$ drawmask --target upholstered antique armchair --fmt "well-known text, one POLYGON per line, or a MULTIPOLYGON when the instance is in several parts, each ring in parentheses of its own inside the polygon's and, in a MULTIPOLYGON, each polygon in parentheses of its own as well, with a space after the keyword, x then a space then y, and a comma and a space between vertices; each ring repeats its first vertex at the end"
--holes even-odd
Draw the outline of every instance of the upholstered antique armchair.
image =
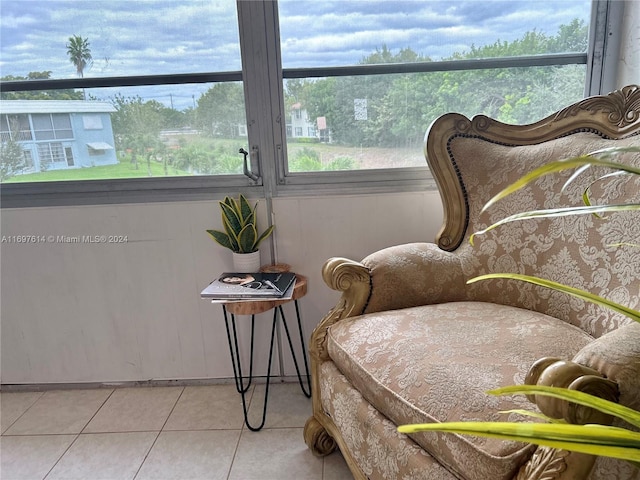
MULTIPOLYGON (((587 290, 638 310, 640 303, 640 249, 618 243, 640 243, 640 218, 636 211, 597 217, 587 215, 515 222, 501 226, 469 242, 469 236, 508 215, 521 211, 581 204, 584 185, 577 181, 562 189, 571 172, 546 176, 482 212, 484 204, 505 186, 541 164, 614 146, 640 145, 640 88, 631 85, 608 95, 587 98, 531 125, 513 126, 480 115, 471 119, 452 113, 435 120, 426 135, 425 149, 428 165, 438 185, 444 208, 444 222, 435 243, 416 243, 386 248, 358 261, 334 257, 325 263, 322 274, 328 286, 343 293, 338 303, 319 324, 311 336, 313 414, 305 426, 305 442, 316 455, 325 455, 339 448, 356 479, 457 479, 476 480, 525 479, 639 479, 638 469, 625 462, 510 441, 432 432, 404 435, 396 431, 400 424, 474 420, 537 421, 516 413, 501 413, 519 409, 538 410, 573 423, 609 422, 590 411, 552 399, 488 396, 486 391, 502 386, 527 383, 562 386, 590 392, 640 410, 640 325, 618 313, 532 284, 501 279, 466 284, 469 279, 485 273, 510 272, 539 276, 587 290)), ((640 202, 640 179, 630 176, 614 176, 593 184, 592 197, 611 203, 640 202)), ((640 165, 640 154, 628 151, 617 160, 640 165)))

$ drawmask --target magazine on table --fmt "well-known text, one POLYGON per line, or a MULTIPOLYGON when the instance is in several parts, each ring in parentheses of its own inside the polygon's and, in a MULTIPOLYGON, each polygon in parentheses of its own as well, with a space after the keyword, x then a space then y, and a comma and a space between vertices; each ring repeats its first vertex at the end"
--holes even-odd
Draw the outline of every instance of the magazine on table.
POLYGON ((295 273, 290 272, 270 273, 261 273, 263 272, 249 273, 225 272, 207 286, 201 293, 202 298, 225 300, 244 299, 248 300, 255 299, 283 299, 295 282, 295 273))

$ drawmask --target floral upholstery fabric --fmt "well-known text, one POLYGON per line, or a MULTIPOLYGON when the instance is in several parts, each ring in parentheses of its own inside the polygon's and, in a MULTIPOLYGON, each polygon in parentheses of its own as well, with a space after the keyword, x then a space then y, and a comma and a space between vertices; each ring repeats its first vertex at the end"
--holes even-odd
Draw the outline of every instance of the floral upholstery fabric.
POLYGON ((369 269, 375 294, 371 298, 366 309, 366 313, 422 305, 465 300, 467 294, 466 281, 459 256, 442 250, 433 243, 416 243, 390 247, 370 255, 361 262, 369 269))
POLYGON ((332 362, 324 362, 322 366, 322 382, 320 386, 323 407, 340 429, 349 450, 369 480, 393 479, 398 480, 452 480, 457 478, 407 436, 397 432, 396 426, 372 407, 338 370, 332 362))
POLYGON ((620 394, 619 403, 630 408, 640 411, 640 324, 634 322, 616 330, 587 345, 574 357, 573 361, 597 370, 606 377, 619 385, 620 394))
MULTIPOLYGON (((637 211, 606 215, 605 219, 584 215, 542 220, 528 220, 507 224, 477 238, 473 247, 467 241, 455 252, 460 258, 462 268, 467 278, 486 273, 509 272, 538 276, 587 290, 633 308, 639 308, 640 250, 631 246, 611 245, 620 242, 636 243, 640 235, 640 215, 637 211)), ((543 177, 530 186, 498 202, 484 213, 480 212, 485 203, 503 188, 534 168, 554 160, 578 155, 613 146, 640 145, 640 136, 622 140, 605 140, 593 133, 578 133, 539 145, 514 147, 495 144, 478 138, 457 137, 450 142, 451 154, 457 165, 468 196, 470 215, 468 234, 478 231, 511 214, 531 210, 581 205, 584 188, 604 172, 583 175, 584 179, 570 184, 563 193, 562 187, 572 172, 554 174, 543 177)), ((515 281, 491 280, 470 285, 468 293, 470 299, 517 306, 542 312, 578 326, 596 338, 632 321, 622 315, 550 290, 515 281)), ((596 203, 619 203, 640 202, 640 176, 615 176, 596 183, 592 188, 592 197, 596 203)), ((627 153, 624 161, 640 166, 640 154, 627 153)))
POLYGON ((589 474, 588 480, 640 480, 640 468, 635 467, 627 462, 615 459, 604 457, 598 457, 590 475, 589 474))
MULTIPOLYGON (((640 324, 634 322, 611 332, 584 347, 573 359, 574 362, 593 368, 618 384, 620 393, 619 403, 635 410, 640 410, 640 324)), ((596 462, 588 480, 640 480, 640 468, 634 467, 627 462, 609 458, 599 457, 596 462)), ((620 420, 615 420, 614 425, 623 427, 627 429, 638 429, 620 420)))
MULTIPOLYGON (((364 315, 343 320, 330 327, 328 337, 328 350, 332 360, 351 385, 378 411, 396 424, 473 420, 508 420, 499 411, 521 408, 535 409, 524 397, 491 397, 484 392, 499 386, 523 383, 525 373, 533 362, 544 356, 557 356, 569 358, 594 339, 580 329, 560 320, 535 312, 502 305, 478 302, 453 302, 364 315)), ((515 442, 437 433, 425 433, 412 436, 413 440, 445 466, 462 478, 469 480, 509 479, 521 464, 529 458, 534 447, 515 442)))
MULTIPOLYGON (((525 374, 534 362, 546 356, 570 359, 593 368, 621 384, 621 402, 637 409, 640 396, 637 327, 621 314, 531 284, 507 280, 491 280, 467 285, 467 280, 481 274, 510 272, 541 277, 590 291, 633 308, 640 308, 640 249, 615 243, 637 243, 640 236, 640 214, 628 212, 607 215, 604 219, 589 215, 522 221, 506 224, 476 238, 472 246, 468 236, 511 214, 523 211, 582 205, 582 195, 588 185, 595 203, 640 203, 640 176, 611 176, 594 183, 604 172, 594 168, 563 189, 571 173, 547 175, 482 212, 484 204, 502 189, 536 167, 552 161, 615 146, 640 145, 640 135, 622 140, 610 140, 584 130, 539 145, 513 146, 495 143, 477 136, 457 135, 448 142, 448 151, 468 203, 468 225, 463 243, 453 252, 442 251, 435 244, 417 243, 387 248, 365 258, 361 263, 369 269, 371 291, 362 315, 339 320, 329 328, 325 341, 330 360, 321 363, 319 383, 322 407, 333 420, 349 450, 368 479, 511 479, 536 447, 515 442, 431 432, 404 437, 397 434, 396 425, 412 423, 476 420, 524 420, 520 415, 497 412, 520 408, 535 409, 524 397, 491 397, 484 392, 497 387, 523 383, 525 374), (634 329, 635 347, 625 335, 627 329, 634 329), (630 353, 631 357, 615 355, 618 347, 630 353)), ((640 475, 622 462, 599 458, 588 480, 640 480, 640 475)), ((640 154, 627 152, 623 161, 640 166, 640 154)))

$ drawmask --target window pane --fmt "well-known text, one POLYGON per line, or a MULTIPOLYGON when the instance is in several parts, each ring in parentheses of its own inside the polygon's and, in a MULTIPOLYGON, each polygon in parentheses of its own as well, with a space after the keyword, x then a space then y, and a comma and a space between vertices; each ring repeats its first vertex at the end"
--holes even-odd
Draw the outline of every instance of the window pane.
POLYGON ((179 1, 157 0, 134 1, 124 0, 49 0, 45 2, 3 0, 1 38, 2 76, 48 78, 123 76, 241 70, 237 13, 235 0, 183 0, 179 1), (69 41, 72 36, 78 36, 80 41, 69 41))
POLYGON ((10 140, 19 141, 32 139, 31 132, 27 115, 8 115, 0 114, 0 130, 2 137, 2 141, 5 142, 10 140))
POLYGON ((53 128, 50 114, 33 114, 32 118, 34 130, 38 131, 43 130, 53 130, 53 128))
MULTIPOLYGON (((15 111, 20 108, 28 108, 32 112, 23 116, 31 117, 35 132, 34 140, 17 142, 20 149, 33 151, 33 168, 30 172, 17 168, 12 169, 15 175, 2 181, 11 182, 164 177, 195 175, 218 175, 241 174, 243 157, 239 153, 240 148, 248 149, 243 87, 241 82, 139 87, 86 89, 87 101, 53 100, 42 102, 22 101, 3 101, 0 108, 15 111), (35 113, 38 108, 67 113, 35 113), (49 143, 52 139, 63 140, 63 143, 49 143)), ((14 157, 3 156, 2 163, 21 163, 23 158, 21 154, 14 157)))
MULTIPOLYGON (((472 116, 482 113, 509 123, 533 122, 583 96, 586 70, 584 64, 549 67, 510 68, 426 73, 294 79, 285 79, 285 106, 287 113, 288 168, 290 172, 318 170, 390 168, 425 165, 422 147, 423 136, 430 123, 441 114, 453 111, 472 116)), ((585 53, 588 46, 588 28, 591 6, 589 0, 537 1, 457 1, 393 2, 383 1, 307 2, 281 0, 279 6, 283 68, 354 66, 373 64, 448 61, 526 56, 560 53, 585 53)))
POLYGON ((55 139, 73 139, 73 131, 71 125, 70 118, 69 114, 53 114, 52 117, 55 133, 55 139))
MULTIPOLYGON (((35 173, 26 175, 20 166, 24 155, 3 156, 2 163, 12 163, 12 178, 2 178, 2 182, 97 179, 241 173, 240 147, 246 148, 246 126, 242 83, 157 85, 141 87, 69 89, 41 91, 3 92, 0 113, 17 112, 27 120, 26 130, 14 148, 31 151, 35 173), (54 161, 50 140, 63 141, 61 160, 54 161), (43 100, 50 105, 45 108, 32 102, 43 100)), ((94 0, 50 0, 46 2, 4 1, 0 48, 3 80, 146 76, 150 75, 240 72, 241 66, 236 0, 147 0, 143 2, 94 0)), ((11 135, 3 131, 3 138, 11 135)))
POLYGON ((424 134, 431 122, 446 112, 458 112, 471 117, 477 114, 484 114, 507 123, 532 123, 583 97, 586 69, 584 65, 569 65, 560 67, 538 67, 368 76, 334 77, 315 79, 287 80, 285 91, 289 106, 287 122, 289 171, 294 172, 323 170, 366 169, 425 166, 422 148, 424 134))
POLYGON ((566 52, 587 52, 585 32, 591 9, 590 0, 492 0, 480 2, 476 0, 414 1, 363 0, 359 1, 321 1, 279 0, 279 8, 283 68, 353 65, 363 63, 380 63, 448 60, 462 58, 484 58, 566 52))
POLYGON ((35 139, 38 140, 50 140, 55 138, 53 127, 50 114, 35 114, 31 116, 33 123, 35 139))

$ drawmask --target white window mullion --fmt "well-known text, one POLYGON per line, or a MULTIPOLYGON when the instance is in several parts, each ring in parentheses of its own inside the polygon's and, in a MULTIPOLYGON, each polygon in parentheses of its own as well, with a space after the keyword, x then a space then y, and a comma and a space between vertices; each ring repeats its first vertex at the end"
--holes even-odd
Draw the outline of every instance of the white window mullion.
POLYGON ((617 83, 617 65, 619 60, 620 44, 623 33, 621 29, 626 2, 614 0, 594 0, 592 6, 591 25, 590 27, 586 85, 585 86, 585 96, 605 94, 619 87, 617 83))
POLYGON ((238 18, 240 26, 240 40, 248 131, 248 140, 252 155, 252 162, 257 162, 267 200, 276 195, 278 178, 281 174, 278 165, 282 158, 285 142, 283 106, 282 75, 279 36, 277 2, 270 0, 238 0, 238 18))
MULTIPOLYGON (((237 0, 243 78, 249 146, 253 166, 259 170, 263 188, 269 225, 274 223, 272 199, 277 193, 278 180, 283 163, 282 156, 285 150, 284 112, 277 3, 272 0, 237 0)), ((270 245, 271 262, 277 262, 277 257, 275 241, 273 237, 270 245)))

